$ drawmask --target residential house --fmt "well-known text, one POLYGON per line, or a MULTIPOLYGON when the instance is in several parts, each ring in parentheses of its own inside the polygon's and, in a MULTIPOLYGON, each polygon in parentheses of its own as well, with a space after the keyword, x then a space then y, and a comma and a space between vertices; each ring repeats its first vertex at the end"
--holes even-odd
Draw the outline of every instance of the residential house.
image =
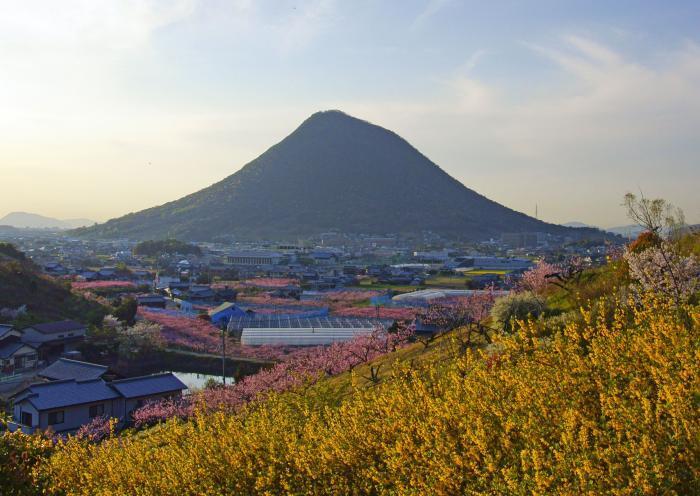
POLYGON ((38 354, 36 348, 22 342, 22 334, 11 326, 0 324, 0 375, 12 375, 16 373, 36 368, 38 361, 38 354))
POLYGON ((43 269, 47 274, 56 275, 63 275, 67 273, 67 269, 59 262, 49 262, 44 265, 43 269))
POLYGON ((183 390, 187 390, 187 386, 183 383, 172 373, 162 373, 145 376, 118 380, 110 382, 109 385, 119 393, 123 399, 123 403, 120 418, 126 421, 130 421, 132 412, 141 407, 147 402, 181 395, 183 390))
POLYGON ((117 274, 117 269, 114 267, 104 267, 99 270, 97 274, 99 279, 104 280, 110 280, 116 278, 117 274))
POLYGON ((136 297, 138 306, 143 306, 151 308, 160 308, 164 309, 167 303, 167 299, 160 295, 154 294, 150 294, 146 295, 139 295, 136 297))
POLYGON ((318 264, 330 264, 338 262, 338 254, 333 252, 328 251, 314 250, 310 255, 313 260, 318 264))
POLYGON ((15 395, 13 405, 13 420, 26 431, 49 430, 59 433, 72 433, 98 416, 106 416, 118 419, 120 424, 124 425, 130 422, 132 412, 150 400, 180 396, 187 387, 171 373, 165 373, 107 382, 101 378, 85 380, 67 379, 31 385, 15 395))
POLYGON ((166 290, 165 289, 166 294, 172 298, 180 298, 184 297, 189 290, 190 286, 189 282, 184 282, 174 281, 169 283, 166 290))
POLYGON ((71 379, 33 384, 14 396, 13 419, 18 423, 32 430, 46 430, 50 429, 56 432, 67 432, 74 431, 94 418, 102 415, 117 416, 119 408, 118 401, 121 396, 101 379, 96 379, 85 381, 78 381, 71 379))
POLYGON ((207 285, 191 285, 187 293, 187 299, 193 302, 201 302, 212 301, 215 299, 216 295, 215 291, 207 285))
POLYGON ((98 276, 97 272, 91 271, 83 271, 79 274, 79 278, 85 281, 93 281, 97 280, 98 276))
POLYGON ((85 325, 75 321, 69 320, 51 322, 33 325, 22 330, 22 342, 39 350, 39 354, 42 359, 47 359, 65 352, 73 351, 77 349, 77 345, 84 340, 87 330, 85 325))
MULTIPOLYGON (((157 273, 155 280, 155 286, 156 290, 167 291, 172 283, 181 283, 179 276, 177 277, 162 276, 157 273)), ((188 284, 187 282, 183 284, 188 284)))

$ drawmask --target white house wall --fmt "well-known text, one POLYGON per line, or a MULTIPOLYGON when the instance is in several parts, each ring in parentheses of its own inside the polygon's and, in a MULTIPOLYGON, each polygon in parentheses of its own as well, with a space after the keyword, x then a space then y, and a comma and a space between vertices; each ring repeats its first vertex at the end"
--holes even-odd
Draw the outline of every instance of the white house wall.
POLYGON ((121 403, 124 399, 117 399, 102 401, 81 405, 44 411, 41 412, 40 417, 39 428, 43 430, 50 428, 55 432, 72 431, 79 429, 83 425, 89 423, 92 419, 89 415, 89 408, 94 405, 104 404, 104 415, 118 417, 121 403), (64 423, 49 426, 48 421, 49 413, 64 410, 64 423))

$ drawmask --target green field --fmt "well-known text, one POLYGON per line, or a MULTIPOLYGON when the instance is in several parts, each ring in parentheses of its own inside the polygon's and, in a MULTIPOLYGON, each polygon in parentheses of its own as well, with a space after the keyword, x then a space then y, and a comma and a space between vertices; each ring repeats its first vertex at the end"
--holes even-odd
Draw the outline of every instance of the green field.
POLYGON ((464 276, 458 276, 452 275, 446 276, 442 275, 431 277, 425 281, 425 285, 431 287, 456 288, 464 288, 469 280, 474 276, 490 274, 498 275, 500 278, 511 271, 504 270, 473 270, 475 271, 466 272, 464 276))
POLYGON ((473 270, 468 272, 464 274, 468 276, 471 275, 480 275, 491 274, 504 275, 509 273, 513 271, 507 270, 473 270))
POLYGON ((375 279, 365 279, 361 281, 357 287, 370 290, 391 290, 398 293, 410 292, 422 289, 431 288, 443 288, 464 289, 467 283, 473 276, 489 274, 494 274, 502 277, 512 271, 504 270, 475 270, 466 272, 464 276, 450 275, 439 275, 431 277, 425 281, 423 285, 418 286, 408 285, 397 285, 377 283, 375 279))

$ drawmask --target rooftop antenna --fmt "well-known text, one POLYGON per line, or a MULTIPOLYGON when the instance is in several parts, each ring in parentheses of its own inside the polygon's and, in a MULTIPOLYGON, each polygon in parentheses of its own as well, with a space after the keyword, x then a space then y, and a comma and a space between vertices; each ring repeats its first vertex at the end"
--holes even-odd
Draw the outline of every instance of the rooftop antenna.
POLYGON ((538 219, 538 206, 536 203, 535 208, 535 218, 538 219))

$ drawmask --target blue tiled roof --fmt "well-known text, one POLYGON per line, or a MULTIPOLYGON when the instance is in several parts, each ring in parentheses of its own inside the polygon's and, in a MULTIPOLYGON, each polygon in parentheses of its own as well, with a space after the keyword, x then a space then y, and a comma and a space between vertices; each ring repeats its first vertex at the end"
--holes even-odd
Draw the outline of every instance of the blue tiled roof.
POLYGON ((187 389, 187 386, 171 373, 166 373, 162 374, 158 374, 114 381, 110 385, 123 396, 127 398, 132 398, 170 392, 187 389))
POLYGON ((101 379, 80 382, 72 380, 57 381, 40 384, 33 384, 23 391, 14 401, 18 402, 26 399, 38 410, 46 410, 100 401, 112 400, 120 397, 119 393, 113 389, 101 379))
POLYGON ((20 341, 18 342, 0 343, 0 359, 6 359, 11 357, 14 353, 25 345, 25 344, 20 341))
POLYGON ((13 326, 4 324, 0 324, 0 339, 6 334, 13 330, 13 326))
POLYGON ((47 367, 38 374, 49 379, 56 380, 74 379, 80 381, 91 380, 101 378, 109 367, 96 364, 62 358, 47 367))

